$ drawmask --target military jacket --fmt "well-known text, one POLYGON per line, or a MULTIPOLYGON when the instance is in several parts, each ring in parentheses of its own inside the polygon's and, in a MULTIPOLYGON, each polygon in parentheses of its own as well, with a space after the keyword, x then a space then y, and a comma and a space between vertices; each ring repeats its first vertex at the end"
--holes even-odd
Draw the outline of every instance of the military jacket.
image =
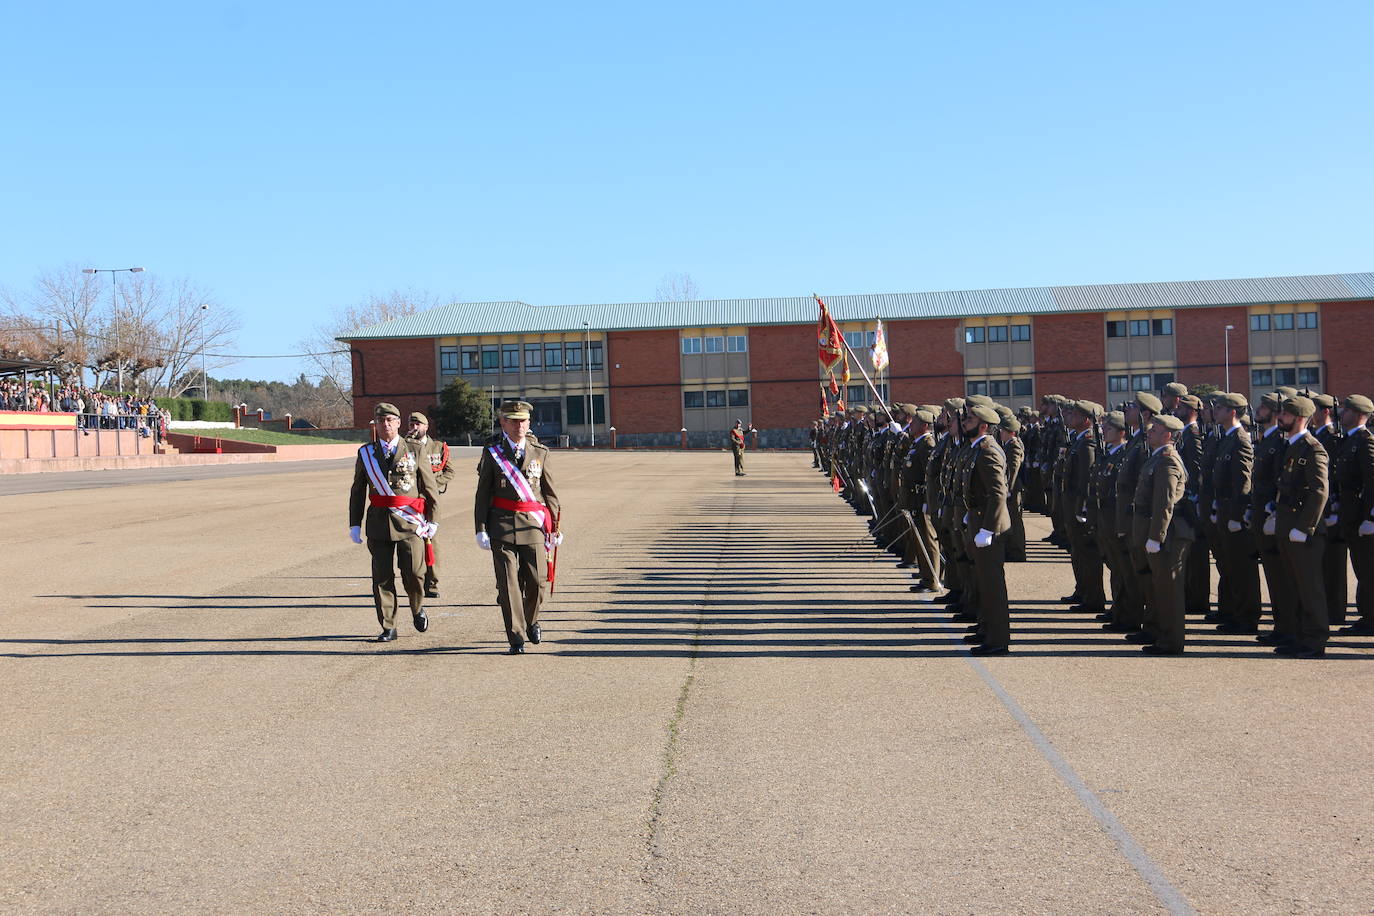
POLYGON ((456 468, 451 460, 450 450, 446 442, 426 436, 421 439, 415 440, 420 447, 420 451, 429 461, 441 493, 442 493, 455 474, 456 468))
POLYGON ((486 441, 477 469, 477 485, 474 503, 474 517, 477 532, 485 531, 493 541, 522 545, 543 544, 544 532, 537 514, 513 511, 492 505, 493 498, 520 501, 520 495, 505 477, 500 466, 489 452, 490 447, 497 447, 507 459, 516 465, 519 472, 527 480, 536 499, 546 506, 550 514, 550 521, 556 524, 560 506, 548 466, 550 451, 532 435, 527 435, 523 454, 517 463, 504 434, 498 434, 486 441))
POLYGON ((1117 493, 1115 526, 1120 537, 1130 537, 1132 533, 1131 517, 1133 510, 1133 502, 1142 467, 1148 452, 1144 432, 1139 432, 1125 444, 1117 476, 1117 493))
POLYGON ((1082 434, 1075 434, 1068 447, 1063 475, 1063 490, 1066 510, 1075 517, 1086 517, 1092 467, 1096 462, 1098 451, 1098 445, 1094 432, 1090 429, 1082 434))
POLYGON ((1312 536, 1322 520, 1327 500, 1329 460, 1327 452, 1310 432, 1304 431, 1303 435, 1284 449, 1278 478, 1276 482, 1277 536, 1286 537, 1289 529, 1296 528, 1312 536))
MULTIPOLYGON (((1314 430, 1309 430, 1326 451, 1328 456, 1328 507, 1339 504, 1339 484, 1333 472, 1336 459, 1342 450, 1343 434, 1331 423, 1314 430)), ((1327 511, 1318 527, 1326 531, 1334 538, 1340 538, 1339 525, 1329 529, 1326 523, 1327 511)))
POLYGON ((1024 464, 1025 448, 1021 440, 1017 435, 1013 434, 1006 442, 1001 443, 1006 460, 1006 471, 1008 482, 1009 494, 1019 493, 1021 489, 1020 472, 1024 464))
POLYGON ((999 534, 1010 530, 1011 524, 1007 504, 1006 462, 1004 452, 989 434, 963 448, 965 454, 961 464, 961 485, 962 501, 969 518, 966 529, 971 534, 983 529, 999 534))
MULTIPOLYGON (((429 461, 416 442, 401 438, 390 458, 386 456, 380 442, 375 442, 363 447, 371 450, 395 495, 403 497, 423 498, 426 503, 424 514, 429 521, 433 520, 437 503, 438 485, 429 461)), ((374 492, 360 453, 355 463, 355 472, 349 499, 349 527, 362 527, 368 539, 399 541, 418 536, 414 527, 403 522, 387 508, 372 506, 369 497, 374 492)))
POLYGON ((1137 531, 1144 530, 1144 538, 1163 544, 1169 538, 1192 540, 1195 534, 1190 524, 1177 510, 1184 498, 1186 486, 1186 472, 1182 461, 1172 445, 1166 445, 1155 454, 1149 456, 1143 464, 1133 497, 1133 519, 1137 531))
POLYGON ((1097 460, 1092 469, 1088 507, 1088 518, 1090 526, 1099 531, 1114 534, 1116 529, 1117 481, 1118 472, 1127 447, 1123 443, 1114 448, 1108 447, 1100 452, 1097 460))
POLYGON ((1338 528, 1342 536, 1350 542, 1358 537, 1358 528, 1365 521, 1374 520, 1374 433, 1367 427, 1361 427, 1343 438, 1331 472, 1339 492, 1338 528))
POLYGON ((933 446, 927 460, 925 471, 925 484, 924 503, 927 507, 927 515, 936 519, 940 514, 943 501, 942 471, 946 455, 953 446, 954 439, 950 433, 944 433, 934 440, 933 446))
POLYGON ((1245 522, 1251 499, 1254 451, 1249 433, 1241 425, 1232 432, 1223 432, 1219 437, 1212 477, 1213 506, 1218 517, 1217 525, 1224 528, 1230 521, 1245 522))
POLYGON ((1257 519, 1264 513, 1271 511, 1269 507, 1274 503, 1282 458, 1287 442, 1281 430, 1274 426, 1272 431, 1258 439, 1255 444, 1251 499, 1251 505, 1257 519))
POLYGON ((1198 504, 1204 516, 1214 511, 1213 502, 1215 498, 1214 473, 1221 439, 1215 430, 1211 430, 1203 437, 1199 457, 1199 477, 1197 488, 1198 504))

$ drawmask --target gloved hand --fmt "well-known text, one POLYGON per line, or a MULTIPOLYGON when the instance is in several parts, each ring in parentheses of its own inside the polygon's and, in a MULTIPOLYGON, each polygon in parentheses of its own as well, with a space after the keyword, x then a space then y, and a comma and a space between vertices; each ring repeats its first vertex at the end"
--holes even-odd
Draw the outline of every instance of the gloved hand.
POLYGON ((1272 536, 1276 534, 1276 517, 1271 514, 1266 517, 1265 521, 1263 524, 1262 531, 1264 535, 1272 536))
POLYGON ((476 532, 476 542, 478 547, 484 550, 491 550, 491 542, 489 536, 486 531, 476 532))
POLYGON ((1152 554, 1158 554, 1161 550, 1161 544, 1153 539, 1148 539, 1145 543, 1145 552, 1152 554))
POLYGON ((1364 520, 1358 528, 1358 535, 1363 537, 1366 536, 1374 536, 1374 520, 1364 520))
POLYGON ((363 542, 361 535, 361 526, 351 526, 348 532, 353 543, 358 544, 362 544, 363 542))
POLYGON ((921 507, 921 511, 923 515, 929 513, 928 506, 927 504, 923 503, 921 507))
POLYGON ((437 534, 438 524, 432 521, 425 523, 417 528, 417 532, 421 538, 431 539, 437 534))
POLYGON ((1243 526, 1238 520, 1230 520, 1227 524, 1228 531, 1235 533, 1242 530, 1243 526))
POLYGON ((1296 543, 1305 543, 1308 539, 1308 535, 1299 529, 1294 528, 1289 531, 1289 541, 1296 543))
POLYGON ((1087 520, 1086 516, 1079 515, 1075 517, 1077 522, 1081 524, 1086 524, 1087 520))
POLYGON ((969 521, 969 514, 965 513, 962 520, 963 524, 967 525, 969 521))
POLYGON ((564 534, 560 531, 561 532, 555 532, 552 539, 554 546, 559 546, 563 543, 564 539, 564 534))
POLYGON ((991 545, 994 537, 993 533, 986 529, 980 529, 975 536, 974 542, 976 547, 981 548, 985 548, 991 545))
POLYGON ((894 433, 899 433, 902 431, 902 427, 895 421, 891 421, 887 427, 894 433))
POLYGON ((1210 516, 1210 522, 1215 525, 1218 521, 1218 517, 1217 513, 1213 512, 1210 516))
POLYGON ((1327 526, 1333 528, 1337 526, 1339 520, 1338 515, 1334 513, 1326 517, 1325 522, 1327 526))

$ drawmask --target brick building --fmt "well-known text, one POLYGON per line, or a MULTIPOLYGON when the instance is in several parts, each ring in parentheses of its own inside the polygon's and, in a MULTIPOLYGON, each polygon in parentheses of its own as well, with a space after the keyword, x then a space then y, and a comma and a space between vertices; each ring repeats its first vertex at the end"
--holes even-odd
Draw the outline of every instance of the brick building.
MULTIPOLYGON (((869 373, 867 353, 878 318, 882 320, 891 362, 881 381, 884 393, 900 401, 935 402, 953 394, 985 393, 1013 407, 1034 404, 1042 393, 1059 392, 1113 404, 1137 389, 1157 389, 1167 382, 1209 383, 1255 396, 1283 383, 1344 394, 1374 392, 1374 361, 1364 351, 1374 313, 1374 273, 1254 279, 823 297, 869 373)), ((545 438, 567 435, 573 443, 604 442, 612 426, 623 444, 676 444, 683 429, 694 444, 718 444, 736 417, 761 428, 764 445, 794 443, 820 411, 814 300, 794 298, 536 307, 520 302, 457 303, 357 330, 340 338, 352 347, 356 423, 365 424, 376 401, 395 401, 404 411, 431 409, 442 387, 459 377, 498 399, 521 396, 535 405, 534 430, 545 438)), ((847 398, 853 403, 869 401, 856 366, 847 398)))

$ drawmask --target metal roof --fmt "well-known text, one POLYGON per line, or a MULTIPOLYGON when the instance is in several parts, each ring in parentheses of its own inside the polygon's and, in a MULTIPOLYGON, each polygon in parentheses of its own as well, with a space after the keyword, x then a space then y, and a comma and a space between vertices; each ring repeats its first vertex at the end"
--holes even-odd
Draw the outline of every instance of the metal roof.
MULTIPOLYGON (((837 321, 889 319, 963 318, 972 316, 1025 315, 1118 310, 1271 304, 1374 298, 1374 272, 1288 277, 909 293, 822 296, 837 321)), ((710 300, 582 305, 535 306, 519 301, 455 303, 359 329, 337 338, 341 341, 471 335, 582 331, 585 325, 596 331, 668 329, 704 327, 810 324, 817 319, 816 305, 809 295, 783 298, 710 300)))

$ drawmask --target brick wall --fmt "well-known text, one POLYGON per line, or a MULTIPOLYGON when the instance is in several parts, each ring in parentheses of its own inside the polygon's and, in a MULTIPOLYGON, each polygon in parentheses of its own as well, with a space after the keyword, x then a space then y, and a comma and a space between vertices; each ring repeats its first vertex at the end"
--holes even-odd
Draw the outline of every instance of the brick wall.
POLYGON ((1178 381, 1189 385, 1208 383, 1226 389, 1226 325, 1235 327, 1229 334, 1232 390, 1249 392, 1248 361, 1248 309, 1244 306, 1213 307, 1175 310, 1174 327, 1178 381))
POLYGON ((435 342, 434 338, 352 341, 354 413, 354 425, 363 426, 371 422, 376 404, 384 401, 397 405, 403 418, 413 411, 429 412, 437 403, 435 342))
POLYGON ((752 421, 760 429, 779 429, 807 427, 820 416, 819 367, 815 325, 797 325, 752 327, 749 331, 749 351, 752 421))
POLYGON ((683 427, 679 333, 675 330, 609 332, 607 336, 607 364, 609 376, 609 422, 622 434, 676 432, 683 427))
POLYGON ((1353 302, 1321 303, 1320 312, 1324 388, 1328 392, 1342 397, 1354 393, 1374 397, 1374 357, 1370 352, 1371 335, 1369 330, 1374 319, 1374 299, 1353 302))
POLYGON ((1093 313, 1032 316, 1032 339, 1035 361, 1035 398, 1048 393, 1055 393, 1105 404, 1107 400, 1106 384, 1105 329, 1103 313, 1093 313))
POLYGON ((883 324, 888 340, 890 359, 889 373, 891 397, 895 401, 922 404, 940 404, 948 397, 962 396, 964 392, 964 356, 955 346, 961 323, 959 319, 932 319, 927 320, 895 321, 883 324))

